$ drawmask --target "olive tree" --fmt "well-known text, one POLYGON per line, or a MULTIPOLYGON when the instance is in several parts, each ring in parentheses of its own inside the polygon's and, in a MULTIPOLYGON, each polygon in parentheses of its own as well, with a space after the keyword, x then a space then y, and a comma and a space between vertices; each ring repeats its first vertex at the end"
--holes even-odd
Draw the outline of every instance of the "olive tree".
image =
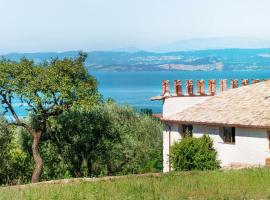
POLYGON ((35 167, 32 176, 32 182, 38 182, 41 174, 42 173, 43 161, 39 151, 39 144, 42 136, 46 131, 50 118, 58 116, 64 112, 69 110, 78 105, 90 106, 97 100, 96 83, 94 78, 89 75, 84 66, 87 55, 83 53, 79 53, 78 57, 74 58, 66 58, 62 60, 56 59, 41 64, 37 64, 32 61, 25 58, 18 62, 3 59, 0 63, 0 98, 3 108, 4 114, 9 114, 12 118, 9 123, 23 128, 32 136, 32 153, 35 163, 35 167), (34 125, 30 125, 21 118, 16 107, 18 99, 23 104, 25 109, 30 113, 34 122, 34 125))

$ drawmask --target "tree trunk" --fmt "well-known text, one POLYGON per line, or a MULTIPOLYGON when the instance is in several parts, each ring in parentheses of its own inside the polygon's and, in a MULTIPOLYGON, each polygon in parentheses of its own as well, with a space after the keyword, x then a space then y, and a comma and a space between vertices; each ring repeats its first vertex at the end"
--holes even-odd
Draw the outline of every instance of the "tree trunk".
POLYGON ((109 161, 106 162, 107 170, 107 176, 112 176, 113 175, 113 171, 111 165, 109 161))
POLYGON ((78 178, 82 176, 81 168, 83 161, 83 159, 81 155, 80 154, 79 152, 78 155, 75 155, 74 160, 74 174, 76 178, 78 178))
POLYGON ((39 152, 39 145, 41 136, 41 132, 36 132, 38 133, 33 134, 33 137, 32 152, 35 163, 35 168, 32 175, 32 183, 34 183, 39 182, 40 176, 42 171, 43 163, 41 156, 39 152))
POLYGON ((88 177, 92 177, 92 160, 88 159, 87 161, 87 165, 88 177))

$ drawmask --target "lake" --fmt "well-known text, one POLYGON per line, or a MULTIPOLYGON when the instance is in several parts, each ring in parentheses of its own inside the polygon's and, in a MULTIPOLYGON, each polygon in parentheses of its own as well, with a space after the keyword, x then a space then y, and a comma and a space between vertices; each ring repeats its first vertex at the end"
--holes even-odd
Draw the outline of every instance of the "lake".
MULTIPOLYGON (((171 84, 171 91, 173 91, 173 80, 178 79, 183 81, 187 79, 194 79, 192 80, 203 79, 207 80, 210 79, 238 79, 240 80, 245 78, 248 79, 270 79, 270 70, 260 70, 256 71, 190 71, 177 71, 145 72, 89 72, 97 79, 99 84, 98 87, 100 92, 105 98, 110 97, 116 100, 118 103, 123 104, 127 103, 139 109, 144 108, 148 108, 152 109, 154 113, 160 113, 162 109, 162 101, 149 101, 150 97, 156 96, 161 94, 161 84, 162 80, 170 80, 171 84)), ((194 85, 194 89, 196 89, 196 85, 194 85)), ((219 85, 217 85, 218 90, 219 85)), ((205 85, 207 86, 207 82, 205 85)))
MULTIPOLYGON (((209 79, 239 79, 239 80, 244 78, 251 79, 270 79, 270 70, 262 70, 258 71, 208 71, 210 72, 202 71, 182 71, 138 72, 99 72, 95 71, 89 73, 97 79, 99 92, 106 98, 110 97, 117 101, 120 104, 129 104, 137 109, 147 108, 152 109, 154 113, 160 113, 162 109, 162 101, 150 101, 151 97, 161 95, 161 84, 162 80, 170 80, 171 84, 171 91, 173 91, 173 80, 178 79, 183 81, 187 79, 191 79, 195 80, 200 79, 205 79, 206 81, 209 79)), ((17 101, 18 106, 16 110, 19 111, 20 118, 28 115, 24 108, 19 106, 21 102, 17 101)), ((194 89, 196 92, 196 83, 194 89)), ((217 91, 219 86, 217 85, 217 91)), ((207 88, 207 83, 205 85, 207 88)))

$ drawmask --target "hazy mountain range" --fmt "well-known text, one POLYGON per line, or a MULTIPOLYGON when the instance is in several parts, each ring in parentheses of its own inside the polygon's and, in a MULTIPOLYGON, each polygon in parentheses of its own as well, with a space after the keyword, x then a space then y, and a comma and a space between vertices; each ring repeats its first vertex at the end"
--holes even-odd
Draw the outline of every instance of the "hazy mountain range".
MULTIPOLYGON (((201 39, 185 40, 170 44, 161 46, 145 51, 135 48, 116 49, 109 51, 102 51, 88 52, 88 58, 86 64, 89 70, 110 71, 149 71, 172 70, 202 70, 206 71, 215 70, 247 70, 270 69, 270 41, 266 40, 250 38, 212 38, 210 39, 201 39)), ((13 60, 18 60, 23 57, 26 57, 32 59, 36 62, 41 62, 56 57, 62 58, 67 57, 73 57, 77 55, 78 51, 60 52, 59 53, 55 52, 31 53, 12 53, 4 55, 3 56, 13 60)))
POLYGON ((233 37, 231 38, 215 38, 195 39, 181 40, 173 43, 162 45, 152 48, 148 49, 149 51, 156 52, 163 52, 184 51, 205 50, 216 49, 227 49, 236 48, 247 49, 251 48, 255 49, 262 48, 270 48, 270 39, 265 39, 248 37, 242 38, 233 37))

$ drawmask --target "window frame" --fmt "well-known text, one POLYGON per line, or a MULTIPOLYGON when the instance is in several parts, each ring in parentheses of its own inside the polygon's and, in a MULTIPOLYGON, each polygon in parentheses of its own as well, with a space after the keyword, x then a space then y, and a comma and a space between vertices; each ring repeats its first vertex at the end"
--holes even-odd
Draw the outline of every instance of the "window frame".
POLYGON ((191 138, 193 135, 193 125, 191 124, 180 124, 179 127, 179 133, 180 133, 182 138, 185 138, 187 136, 186 131, 187 130, 189 130, 191 138))
POLYGON ((270 131, 268 129, 267 133, 267 137, 269 145, 268 146, 269 151, 270 149, 270 131))
POLYGON ((228 144, 234 144, 236 143, 235 134, 235 127, 222 127, 222 137, 223 143, 228 144), (228 129, 231 129, 229 133, 228 130, 228 129), (225 135, 228 134, 227 136, 225 135), (229 141, 228 139, 229 137, 229 141))

